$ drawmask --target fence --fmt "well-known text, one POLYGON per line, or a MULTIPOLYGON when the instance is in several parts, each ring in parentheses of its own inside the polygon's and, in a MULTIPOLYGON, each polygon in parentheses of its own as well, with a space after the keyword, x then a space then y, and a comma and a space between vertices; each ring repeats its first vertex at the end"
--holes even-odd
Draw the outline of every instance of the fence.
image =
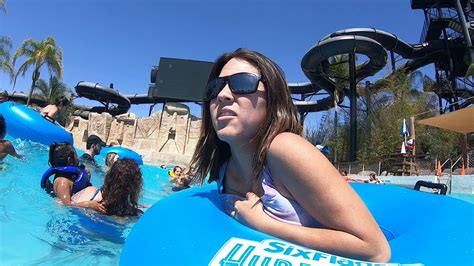
MULTIPOLYGON (((339 172, 345 171, 350 174, 368 175, 371 171, 379 175, 392 175, 393 171, 389 170, 389 164, 388 159, 381 159, 381 160, 362 162, 356 162, 336 163, 335 166, 339 172)), ((436 175, 437 159, 417 159, 416 162, 418 175, 436 175)), ((462 156, 457 156, 457 157, 444 160, 440 160, 442 164, 443 173, 451 175, 454 174, 460 174, 462 163, 462 156)), ((474 150, 467 153, 467 161, 464 166, 467 170, 469 175, 469 170, 474 172, 474 150)))

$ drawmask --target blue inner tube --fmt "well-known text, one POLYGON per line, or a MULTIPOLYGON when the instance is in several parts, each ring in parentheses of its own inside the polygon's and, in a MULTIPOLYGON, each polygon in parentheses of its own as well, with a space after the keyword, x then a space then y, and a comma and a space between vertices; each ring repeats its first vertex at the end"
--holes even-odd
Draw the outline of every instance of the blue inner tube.
MULTIPOLYGON (((362 262, 300 247, 253 230, 240 224, 222 211, 222 199, 217 193, 216 186, 213 184, 181 191, 159 201, 140 218, 133 228, 126 241, 121 256, 120 265, 146 265, 150 264, 163 265, 224 265, 228 263, 235 265, 385 265, 373 263, 362 264, 362 262)), ((392 262, 401 264, 422 263, 426 265, 474 265, 474 250, 473 233, 474 205, 450 197, 431 194, 394 186, 369 184, 354 184, 352 185, 371 211, 388 240, 392 251, 392 262)))
POLYGON ((73 137, 71 133, 66 130, 41 116, 41 114, 31 109, 24 105, 9 101, 0 104, 0 112, 5 118, 7 134, 8 135, 14 138, 19 138, 25 140, 29 140, 47 145, 49 146, 53 141, 58 143, 63 142, 67 142, 73 145, 73 137))
POLYGON ((143 161, 140 155, 134 151, 130 149, 124 147, 116 146, 112 146, 110 147, 106 147, 102 148, 101 153, 107 156, 107 154, 112 153, 117 153, 120 159, 126 158, 135 160, 138 164, 139 165, 143 165, 143 161))

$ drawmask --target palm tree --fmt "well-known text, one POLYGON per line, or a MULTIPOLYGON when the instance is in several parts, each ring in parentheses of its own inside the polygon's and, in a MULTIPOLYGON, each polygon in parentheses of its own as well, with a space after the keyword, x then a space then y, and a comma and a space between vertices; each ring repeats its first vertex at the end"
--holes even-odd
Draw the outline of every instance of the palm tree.
POLYGON ((36 88, 40 90, 41 93, 38 95, 42 98, 47 102, 50 103, 54 102, 55 99, 61 96, 71 96, 72 92, 70 88, 64 83, 60 81, 57 77, 51 76, 48 84, 44 79, 39 79, 36 83, 36 88))
POLYGON ((56 46, 56 42, 53 37, 49 37, 45 40, 41 41, 37 41, 30 38, 24 41, 21 47, 15 52, 13 59, 13 64, 14 66, 19 56, 26 56, 24 63, 19 68, 14 78, 14 84, 16 84, 16 80, 19 74, 23 77, 30 66, 34 67, 32 75, 32 82, 27 103, 28 106, 37 81, 40 77, 40 70, 42 66, 46 64, 50 74, 55 76, 59 79, 62 79, 63 66, 62 59, 62 50, 56 46))
POLYGON ((0 36, 0 70, 6 73, 9 77, 12 82, 14 75, 14 74, 13 63, 12 65, 10 54, 10 50, 12 47, 11 41, 8 37, 4 36, 0 36))

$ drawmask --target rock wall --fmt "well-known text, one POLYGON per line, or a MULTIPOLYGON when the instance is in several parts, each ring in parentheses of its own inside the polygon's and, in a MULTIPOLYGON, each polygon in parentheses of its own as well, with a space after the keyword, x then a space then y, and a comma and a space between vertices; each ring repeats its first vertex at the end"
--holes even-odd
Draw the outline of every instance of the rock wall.
POLYGON ((90 113, 88 120, 75 116, 69 118, 66 128, 73 134, 75 146, 81 149, 85 150, 87 137, 92 134, 98 135, 100 137, 110 145, 120 145, 134 150, 142 156, 145 163, 157 165, 162 164, 175 164, 188 165, 198 140, 201 120, 191 115, 188 106, 178 103, 167 103, 161 112, 153 113, 150 117, 142 118, 138 118, 133 114, 127 114, 118 116, 114 118, 108 113, 96 114, 98 113, 90 113))

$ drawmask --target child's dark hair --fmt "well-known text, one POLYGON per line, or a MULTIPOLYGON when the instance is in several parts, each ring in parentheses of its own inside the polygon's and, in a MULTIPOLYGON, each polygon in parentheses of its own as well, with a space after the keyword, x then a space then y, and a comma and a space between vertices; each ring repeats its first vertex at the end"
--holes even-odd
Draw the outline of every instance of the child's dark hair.
POLYGON ((74 148, 70 143, 64 142, 57 144, 56 142, 52 142, 50 146, 49 155, 49 162, 48 162, 51 167, 61 167, 68 166, 68 158, 73 157, 74 157, 75 150, 74 148))
POLYGON ((4 136, 6 133, 6 125, 4 117, 0 114, 0 136, 4 136))

